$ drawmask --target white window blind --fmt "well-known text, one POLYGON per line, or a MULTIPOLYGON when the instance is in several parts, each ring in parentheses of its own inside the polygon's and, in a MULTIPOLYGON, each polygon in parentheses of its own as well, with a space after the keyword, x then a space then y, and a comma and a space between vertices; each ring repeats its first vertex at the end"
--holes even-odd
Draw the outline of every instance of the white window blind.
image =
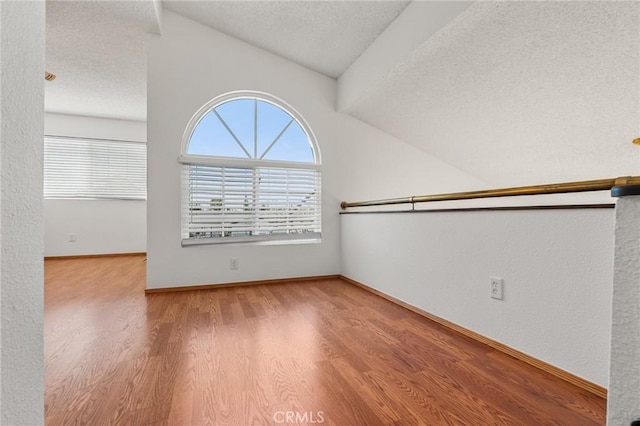
POLYGON ((320 171, 315 168, 238 167, 192 164, 184 164, 182 168, 183 196, 182 226, 184 243, 197 244, 199 239, 219 239, 218 242, 277 239, 277 240, 319 238, 321 224, 320 171))
POLYGON ((128 199, 141 200, 146 199, 146 143, 137 142, 45 136, 44 141, 44 198, 128 199))

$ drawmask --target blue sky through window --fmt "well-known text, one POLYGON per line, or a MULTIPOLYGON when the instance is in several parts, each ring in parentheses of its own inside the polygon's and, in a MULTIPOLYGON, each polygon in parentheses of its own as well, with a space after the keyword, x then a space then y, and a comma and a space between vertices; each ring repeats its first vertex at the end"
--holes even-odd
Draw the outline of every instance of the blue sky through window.
POLYGON ((259 131, 258 138, 258 156, 262 156, 265 151, 274 140, 293 118, 286 112, 270 103, 259 101, 258 104, 258 127, 259 131))
POLYGON ((295 158, 294 161, 309 162, 313 162, 313 153, 305 133, 298 123, 294 121, 271 149, 267 153, 264 157, 264 159, 273 160, 279 160, 287 158, 295 158))
POLYGON ((219 105, 204 116, 196 126, 191 136, 187 150, 188 154, 197 155, 245 158, 253 158, 284 161, 307 162, 315 163, 312 147, 302 127, 287 112, 272 104, 264 101, 251 99, 234 99, 219 105))
POLYGON ((194 155, 201 155, 248 158, 244 152, 223 125, 213 111, 209 111, 200 121, 195 128, 191 136, 188 148, 188 153, 194 155))
POLYGON ((252 157, 254 156, 254 107, 255 101, 250 99, 239 99, 226 102, 214 108, 252 157))

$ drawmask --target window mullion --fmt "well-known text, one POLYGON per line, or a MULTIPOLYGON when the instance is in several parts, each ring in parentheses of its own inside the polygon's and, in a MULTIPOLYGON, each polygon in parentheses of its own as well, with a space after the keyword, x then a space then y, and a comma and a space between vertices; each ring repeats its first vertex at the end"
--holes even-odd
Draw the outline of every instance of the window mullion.
POLYGON ((259 204, 259 188, 260 182, 259 169, 254 167, 253 172, 253 195, 252 206, 253 204, 252 221, 253 235, 258 235, 259 233, 258 202, 259 204))
POLYGON ((235 134, 231 129, 226 122, 219 114, 214 108, 213 111, 215 115, 216 115, 226 129, 234 139, 235 141, 241 148, 244 151, 248 158, 251 158, 251 155, 239 140, 235 134))
POLYGON ((289 122, 277 136, 273 141, 267 148, 263 154, 261 155, 260 159, 263 159, 265 156, 269 151, 276 143, 289 127, 294 121, 293 117, 289 122))
POLYGON ((285 179, 286 211, 286 220, 287 218, 286 234, 290 234, 292 230, 291 204, 290 193, 290 171, 287 171, 285 175, 285 179))
POLYGON ((225 230, 226 226, 226 214, 228 210, 228 206, 226 194, 227 194, 226 188, 227 184, 226 179, 226 168, 222 167, 221 170, 221 182, 222 200, 222 205, 220 227, 221 236, 224 237, 226 232, 225 230))
POLYGON ((258 132, 258 114, 257 107, 258 103, 257 99, 254 99, 254 157, 252 158, 256 159, 258 156, 257 136, 258 132))

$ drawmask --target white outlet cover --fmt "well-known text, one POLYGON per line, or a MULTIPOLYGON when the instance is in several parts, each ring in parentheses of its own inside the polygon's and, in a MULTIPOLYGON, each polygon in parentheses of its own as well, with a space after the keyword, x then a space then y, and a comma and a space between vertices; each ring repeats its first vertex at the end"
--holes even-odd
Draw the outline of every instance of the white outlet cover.
POLYGON ((230 261, 230 269, 233 270, 237 270, 239 267, 239 262, 238 258, 231 258, 230 261))
POLYGON ((505 281, 501 278, 495 277, 491 277, 490 280, 491 284, 490 291, 490 297, 499 300, 503 300, 504 282, 505 281))

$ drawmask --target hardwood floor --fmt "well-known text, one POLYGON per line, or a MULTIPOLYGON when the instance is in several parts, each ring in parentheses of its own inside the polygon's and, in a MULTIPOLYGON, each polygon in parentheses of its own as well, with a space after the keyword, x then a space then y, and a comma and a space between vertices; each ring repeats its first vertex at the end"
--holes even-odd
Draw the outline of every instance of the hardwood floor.
POLYGON ((145 265, 143 256, 128 257, 50 260, 45 261, 45 322, 46 420, 48 425, 276 425, 280 424, 373 425, 585 425, 605 423, 605 400, 458 334, 353 285, 338 280, 144 295, 145 265))

